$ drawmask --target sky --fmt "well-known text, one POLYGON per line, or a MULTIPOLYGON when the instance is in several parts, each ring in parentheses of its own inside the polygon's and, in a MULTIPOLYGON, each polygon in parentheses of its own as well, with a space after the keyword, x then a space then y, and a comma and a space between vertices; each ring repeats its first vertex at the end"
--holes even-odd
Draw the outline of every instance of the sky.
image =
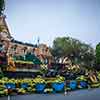
POLYGON ((98 42, 100 42, 100 0, 5 0, 6 2, 6 7, 5 11, 6 19, 7 22, 12 36, 17 40, 24 41, 22 42, 27 42, 35 44, 37 43, 38 38, 40 39, 40 43, 45 43, 51 46, 52 46, 53 40, 57 37, 69 36, 80 40, 83 42, 87 43, 94 47, 95 47, 98 42))

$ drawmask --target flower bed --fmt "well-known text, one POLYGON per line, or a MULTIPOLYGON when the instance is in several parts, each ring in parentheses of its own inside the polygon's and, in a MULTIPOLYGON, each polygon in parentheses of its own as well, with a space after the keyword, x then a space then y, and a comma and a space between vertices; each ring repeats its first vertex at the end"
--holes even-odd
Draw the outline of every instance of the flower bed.
POLYGON ((12 79, 4 78, 0 79, 0 96, 8 95, 19 94, 35 93, 59 93, 63 92, 67 90, 67 91, 72 90, 82 89, 86 88, 91 87, 91 88, 100 87, 100 83, 99 82, 95 83, 89 82, 86 77, 82 76, 80 76, 77 78, 75 79, 77 80, 65 80, 65 78, 61 76, 59 76, 52 78, 42 78, 41 76, 37 76, 37 77, 33 79, 34 78, 27 79, 29 78, 25 79, 12 79))

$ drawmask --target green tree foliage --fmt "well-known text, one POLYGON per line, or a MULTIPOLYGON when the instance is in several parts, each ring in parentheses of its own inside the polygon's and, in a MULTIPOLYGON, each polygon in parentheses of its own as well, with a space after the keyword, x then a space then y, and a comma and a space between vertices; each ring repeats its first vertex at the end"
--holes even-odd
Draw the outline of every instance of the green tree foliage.
POLYGON ((59 59, 61 57, 66 57, 66 56, 70 58, 73 62, 73 63, 77 63, 85 65, 90 66, 92 65, 94 61, 94 56, 95 58, 94 54, 94 50, 91 46, 81 42, 79 40, 69 37, 60 37, 56 38, 53 42, 53 45, 51 51, 52 55, 57 59, 59 59))
POLYGON ((5 1, 4 0, 0 0, 0 17, 2 15, 5 8, 5 1))
POLYGON ((98 45, 97 43, 96 50, 96 63, 97 65, 100 64, 100 42, 98 45))

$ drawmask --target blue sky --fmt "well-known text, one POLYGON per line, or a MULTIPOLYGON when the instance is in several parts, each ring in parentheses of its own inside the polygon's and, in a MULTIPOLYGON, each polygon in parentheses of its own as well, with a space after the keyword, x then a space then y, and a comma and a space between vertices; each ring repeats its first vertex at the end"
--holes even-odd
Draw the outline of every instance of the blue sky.
POLYGON ((25 42, 29 42, 35 44, 37 41, 38 36, 40 39, 40 43, 47 43, 48 45, 52 45, 52 43, 55 37, 61 36, 70 36, 74 38, 76 38, 82 41, 92 45, 94 47, 99 41, 100 43, 100 0, 6 0, 6 8, 5 13, 7 17, 6 19, 10 29, 10 31, 12 35, 15 39, 20 40, 25 42))

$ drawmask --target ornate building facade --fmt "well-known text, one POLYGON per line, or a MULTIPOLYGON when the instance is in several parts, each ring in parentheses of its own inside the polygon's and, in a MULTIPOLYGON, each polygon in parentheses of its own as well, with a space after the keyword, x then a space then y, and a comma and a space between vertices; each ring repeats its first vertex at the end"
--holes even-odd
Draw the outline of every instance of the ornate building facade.
POLYGON ((26 53, 30 53, 32 54, 34 53, 36 57, 37 57, 44 63, 49 63, 50 65, 52 57, 52 56, 49 50, 49 49, 46 44, 44 44, 34 45, 29 43, 25 43, 18 41, 13 38, 12 37, 9 31, 9 29, 6 22, 6 17, 4 16, 0 16, 0 43, 3 45, 2 48, 7 54, 8 58, 10 56, 8 55, 17 56, 22 56, 26 54, 26 53))

